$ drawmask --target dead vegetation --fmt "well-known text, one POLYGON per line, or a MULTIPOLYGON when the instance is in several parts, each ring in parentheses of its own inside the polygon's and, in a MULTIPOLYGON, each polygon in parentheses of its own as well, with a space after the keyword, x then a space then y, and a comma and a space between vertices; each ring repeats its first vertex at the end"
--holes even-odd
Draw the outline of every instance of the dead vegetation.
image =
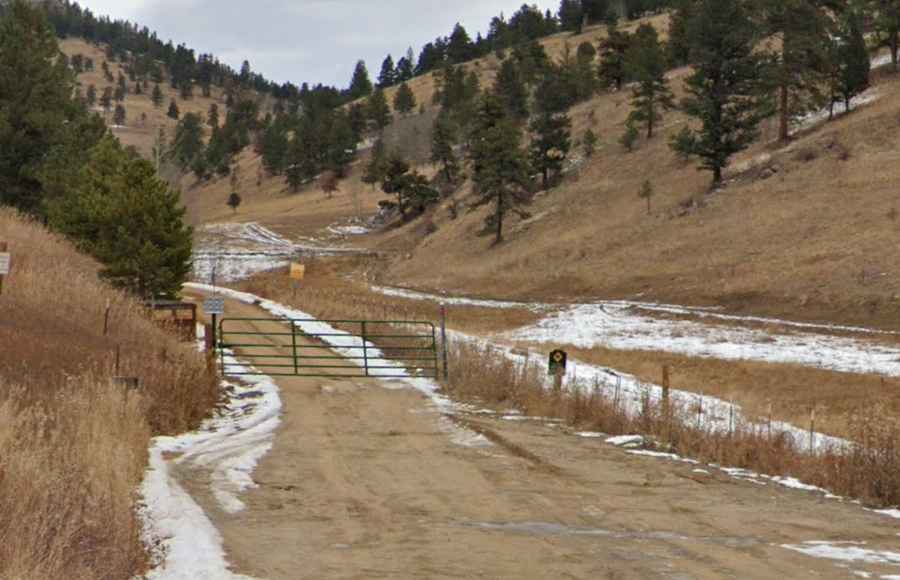
POLYGON ((97 264, 78 253, 65 241, 8 210, 0 212, 0 237, 9 244, 14 266, 0 296, 0 461, 0 577, 22 579, 69 578, 73 579, 126 578, 142 571, 147 561, 139 533, 136 490, 142 478, 150 437, 154 434, 173 434, 196 426, 219 400, 217 378, 192 346, 179 343, 174 337, 150 322, 137 302, 97 281, 97 264), (139 378, 140 388, 130 392, 112 379, 116 375, 139 378), (108 325, 104 323, 107 304, 110 310, 108 325))
POLYGON ((655 442, 655 448, 707 463, 745 469, 773 476, 790 476, 840 495, 859 499, 872 506, 892 506, 900 503, 900 425, 895 416, 878 406, 860 407, 848 415, 848 430, 855 444, 810 454, 801 449, 789 434, 758 424, 735 423, 733 430, 698 426, 697 417, 703 411, 692 405, 681 407, 646 396, 638 412, 632 413, 610 393, 590 384, 567 384, 560 392, 547 388, 544 368, 518 364, 499 353, 458 342, 451 347, 451 377, 446 389, 455 399, 505 410, 515 409, 534 417, 559 418, 575 429, 619 435, 640 433, 655 442))

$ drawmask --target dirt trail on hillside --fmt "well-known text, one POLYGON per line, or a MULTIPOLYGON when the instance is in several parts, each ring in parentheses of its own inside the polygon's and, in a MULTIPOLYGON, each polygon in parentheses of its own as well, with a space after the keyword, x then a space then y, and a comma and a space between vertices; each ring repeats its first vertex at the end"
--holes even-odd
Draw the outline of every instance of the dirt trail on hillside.
MULTIPOLYGON (((236 571, 259 579, 490 578, 676 578, 851 578, 853 569, 878 574, 900 574, 900 565, 853 563, 843 569, 839 561, 814 558, 780 546, 815 541, 866 542, 865 549, 900 551, 900 524, 849 505, 782 488, 739 481, 723 475, 698 473, 695 466, 633 455, 595 440, 575 437, 554 424, 465 416, 455 420, 485 434, 490 443, 442 416, 425 396, 398 383, 340 379, 278 378, 286 414, 273 448, 253 474, 260 487, 241 496, 248 509, 233 516, 222 512, 209 492, 208 473, 184 467, 178 476, 221 531, 228 556, 236 571)), ((270 317, 260 309, 229 300, 228 316, 270 317)))

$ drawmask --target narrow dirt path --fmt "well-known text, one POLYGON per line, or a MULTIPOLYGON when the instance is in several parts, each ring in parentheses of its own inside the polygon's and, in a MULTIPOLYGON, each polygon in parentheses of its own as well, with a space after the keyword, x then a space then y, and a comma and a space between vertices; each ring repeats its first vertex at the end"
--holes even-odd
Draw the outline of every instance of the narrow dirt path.
MULTIPOLYGON (((209 492, 208 473, 184 469, 178 475, 222 533, 226 549, 236 571, 261 579, 488 578, 677 578, 853 578, 852 570, 900 574, 900 566, 866 563, 840 567, 841 562, 813 558, 780 546, 811 541, 866 542, 866 549, 898 551, 900 525, 859 508, 804 493, 696 472, 694 466, 632 455, 598 441, 575 437, 551 424, 472 417, 444 418, 425 396, 398 383, 340 379, 277 379, 286 411, 272 451, 262 461, 253 476, 260 486, 241 497, 248 509, 233 516, 221 511, 209 492), (459 422, 487 435, 487 441, 460 430, 459 422)), ((270 316, 254 306, 228 301, 229 316, 264 318, 270 316)))

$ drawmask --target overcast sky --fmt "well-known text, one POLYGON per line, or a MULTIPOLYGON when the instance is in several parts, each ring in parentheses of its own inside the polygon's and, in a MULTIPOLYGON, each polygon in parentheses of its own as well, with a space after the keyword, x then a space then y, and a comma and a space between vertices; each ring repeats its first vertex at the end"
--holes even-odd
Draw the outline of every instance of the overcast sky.
MULTIPOLYGON (((463 24, 473 38, 478 31, 485 32, 491 18, 503 11, 508 17, 522 5, 522 0, 168 0, 78 0, 97 14, 132 21, 156 31, 161 39, 184 44, 200 52, 211 52, 238 70, 243 59, 248 59, 253 69, 276 81, 323 83, 345 87, 349 82, 355 62, 363 57, 374 80, 384 57, 389 51, 397 61, 411 44, 417 56, 422 45, 438 36, 448 35, 457 21, 463 24)), ((560 0, 528 0, 543 10, 556 10, 560 0)))

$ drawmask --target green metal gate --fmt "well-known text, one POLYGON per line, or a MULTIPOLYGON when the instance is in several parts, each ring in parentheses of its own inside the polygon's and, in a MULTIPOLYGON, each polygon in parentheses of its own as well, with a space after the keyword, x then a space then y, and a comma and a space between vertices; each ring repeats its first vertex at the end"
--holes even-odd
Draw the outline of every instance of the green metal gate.
POLYGON ((220 354, 219 363, 222 374, 231 376, 254 375, 310 377, 385 378, 426 377, 439 378, 436 329, 434 323, 415 321, 368 321, 247 318, 225 318, 218 323, 217 344, 220 354), (230 361, 225 355, 226 350, 235 351, 239 358, 252 364, 252 370, 237 362, 230 361), (326 332, 310 332, 317 327, 323 327, 326 332), (335 330, 339 326, 348 330, 335 330), (245 330, 248 325, 254 330, 245 330))

